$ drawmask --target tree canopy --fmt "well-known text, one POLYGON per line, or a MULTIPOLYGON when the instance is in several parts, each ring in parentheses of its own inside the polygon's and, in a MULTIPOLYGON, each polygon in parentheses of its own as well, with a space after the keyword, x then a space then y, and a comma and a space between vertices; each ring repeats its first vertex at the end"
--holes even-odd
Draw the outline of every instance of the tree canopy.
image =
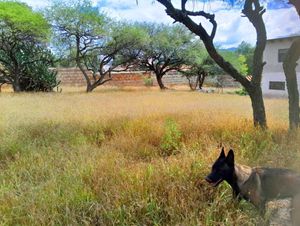
POLYGON ((168 71, 175 70, 180 70, 182 66, 188 63, 188 58, 191 59, 189 52, 193 50, 193 40, 194 36, 184 27, 180 25, 176 25, 170 26, 163 24, 145 23, 140 25, 147 33, 147 42, 144 43, 141 53, 138 56, 138 63, 140 67, 155 73, 158 83, 161 89, 166 88, 162 82, 162 78, 168 71))
POLYGON ((36 37, 45 38, 50 34, 50 26, 41 13, 33 11, 29 6, 24 3, 22 3, 11 1, 0 1, 0 17, 1 23, 5 23, 8 26, 14 29, 24 33, 32 35, 36 37))
POLYGON ((45 41, 49 33, 49 26, 47 22, 41 14, 35 12, 25 4, 11 1, 2 1, 0 4, 0 83, 11 84, 15 92, 24 91, 50 91, 58 84, 56 81, 56 73, 49 70, 49 66, 53 65, 53 57, 51 52, 47 49, 45 41))

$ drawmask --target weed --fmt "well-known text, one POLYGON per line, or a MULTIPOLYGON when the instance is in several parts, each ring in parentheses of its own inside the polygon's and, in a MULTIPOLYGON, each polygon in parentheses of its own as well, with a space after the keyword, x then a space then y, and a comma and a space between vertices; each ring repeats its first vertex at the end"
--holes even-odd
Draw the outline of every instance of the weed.
POLYGON ((178 151, 180 147, 180 143, 182 135, 182 134, 177 123, 172 119, 170 118, 168 118, 165 123, 165 128, 164 135, 163 135, 160 147, 161 147, 163 157, 164 156, 169 156, 176 153, 176 151, 178 151))

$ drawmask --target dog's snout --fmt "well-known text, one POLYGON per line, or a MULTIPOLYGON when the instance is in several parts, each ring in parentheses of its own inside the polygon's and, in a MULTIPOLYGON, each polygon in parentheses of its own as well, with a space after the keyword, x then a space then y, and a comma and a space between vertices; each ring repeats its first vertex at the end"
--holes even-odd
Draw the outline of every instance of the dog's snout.
POLYGON ((212 181, 208 176, 204 178, 206 179, 205 180, 209 183, 213 182, 212 181))

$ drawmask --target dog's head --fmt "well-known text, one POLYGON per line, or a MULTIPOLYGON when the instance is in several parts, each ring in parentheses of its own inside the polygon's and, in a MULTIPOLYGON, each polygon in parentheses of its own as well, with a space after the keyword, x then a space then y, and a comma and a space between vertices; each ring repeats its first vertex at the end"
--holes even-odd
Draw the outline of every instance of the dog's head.
POLYGON ((234 173, 234 154, 233 150, 230 150, 227 155, 228 156, 225 155, 224 148, 222 148, 220 155, 213 165, 211 173, 204 179, 213 186, 215 187, 220 184, 223 180, 229 181, 232 180, 232 177, 234 173))

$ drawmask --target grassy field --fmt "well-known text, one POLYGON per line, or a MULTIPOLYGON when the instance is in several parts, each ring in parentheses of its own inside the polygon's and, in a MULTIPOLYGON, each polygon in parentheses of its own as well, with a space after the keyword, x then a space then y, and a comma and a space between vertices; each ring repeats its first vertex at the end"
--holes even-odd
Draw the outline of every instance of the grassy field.
POLYGON ((300 133, 287 134, 287 100, 266 99, 269 130, 263 131, 253 128, 251 110, 249 98, 226 94, 204 94, 196 92, 180 91, 131 90, 101 89, 93 93, 72 92, 45 94, 21 94, 1 93, 0 98, 1 113, 0 125, 0 225, 254 225, 260 220, 256 211, 251 205, 245 202, 237 203, 232 200, 230 188, 224 183, 216 189, 207 185, 203 179, 210 170, 209 166, 219 154, 218 146, 222 143, 227 149, 234 148, 238 162, 252 166, 261 165, 292 168, 300 171, 300 133))

